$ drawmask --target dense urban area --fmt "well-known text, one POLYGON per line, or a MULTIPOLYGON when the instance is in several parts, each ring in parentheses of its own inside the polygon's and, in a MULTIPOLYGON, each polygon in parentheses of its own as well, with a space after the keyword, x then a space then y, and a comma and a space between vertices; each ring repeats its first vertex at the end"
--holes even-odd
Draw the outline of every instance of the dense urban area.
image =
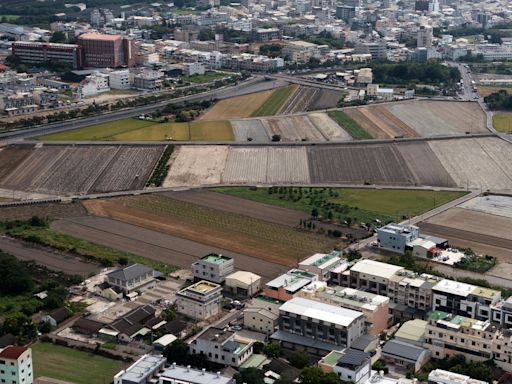
POLYGON ((0 0, 0 384, 512 384, 512 3, 502 0, 52 0, 0 0))

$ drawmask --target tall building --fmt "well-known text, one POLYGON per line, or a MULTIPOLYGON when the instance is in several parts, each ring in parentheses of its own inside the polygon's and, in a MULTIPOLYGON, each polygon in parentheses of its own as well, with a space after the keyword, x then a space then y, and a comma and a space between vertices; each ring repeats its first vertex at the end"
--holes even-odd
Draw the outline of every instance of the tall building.
POLYGON ((29 42, 20 41, 12 43, 12 55, 19 57, 22 63, 31 64, 37 64, 51 61, 54 62, 68 63, 75 69, 81 69, 83 66, 83 58, 82 49, 79 45, 36 42, 29 42))
POLYGON ((336 8, 336 18, 348 22, 355 17, 355 7, 347 5, 338 5, 336 8))
POLYGON ((421 26, 418 31, 417 34, 417 48, 424 47, 428 48, 432 47, 433 30, 432 27, 428 26, 421 26))
POLYGON ((220 284, 224 283, 226 276, 227 276, 234 272, 234 260, 230 257, 219 254, 213 254, 213 253, 203 257, 192 264, 192 271, 196 281, 205 280, 220 284))
POLYGON ((8 346, 0 351, 0 382, 8 384, 32 384, 34 379, 33 374, 32 358, 31 349, 19 346, 8 346))
POLYGON ((131 67, 135 64, 134 42, 124 38, 120 35, 95 34, 87 33, 79 36, 78 43, 83 49, 85 61, 84 64, 86 67, 101 68, 115 68, 125 66, 131 67))

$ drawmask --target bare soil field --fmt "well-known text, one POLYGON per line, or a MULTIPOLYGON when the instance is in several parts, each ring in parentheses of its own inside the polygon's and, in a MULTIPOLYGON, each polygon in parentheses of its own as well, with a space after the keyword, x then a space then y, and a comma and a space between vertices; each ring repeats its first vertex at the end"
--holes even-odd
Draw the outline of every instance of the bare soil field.
POLYGON ((116 249, 135 254, 182 268, 189 269, 191 264, 208 253, 214 252, 233 257, 237 269, 248 270, 261 275, 266 281, 287 270, 286 266, 266 261, 199 242, 189 240, 124 222, 102 217, 89 216, 75 219, 65 219, 54 222, 51 226, 60 232, 116 249))
POLYGON ((343 92, 329 89, 320 89, 317 93, 312 101, 309 105, 308 110, 310 111, 328 109, 337 107, 338 101, 343 97, 343 92))
POLYGON ((486 128, 486 118, 478 103, 468 102, 437 101, 421 100, 398 103, 391 103, 382 107, 389 111, 423 137, 428 137, 444 135, 460 135, 469 132, 473 133, 482 132, 489 132, 486 128))
POLYGON ((342 111, 347 115, 353 120, 364 130, 374 138, 379 139, 385 139, 390 137, 383 131, 372 121, 364 114, 360 108, 347 108, 342 111))
POLYGON ((330 249, 334 246, 335 241, 324 236, 297 231, 287 226, 280 225, 236 214, 205 207, 176 200, 159 195, 146 196, 140 196, 106 200, 90 200, 84 203, 92 214, 110 218, 193 241, 261 259, 267 261, 291 266, 295 264, 298 257, 303 257, 312 253, 330 249))
POLYGON ((268 147, 258 147, 254 148, 242 147, 231 147, 229 151, 222 178, 222 183, 245 184, 263 184, 267 182, 267 171, 268 151, 268 147))
POLYGON ((221 176, 224 170, 229 149, 227 146, 176 146, 169 161, 170 168, 167 176, 163 183, 163 187, 182 186, 194 186, 214 184, 219 184, 221 180, 221 176))
POLYGON ((268 142, 270 139, 265 128, 262 123, 260 119, 248 119, 246 120, 232 120, 231 123, 236 141, 248 141, 248 137, 249 138, 256 142, 268 142))
POLYGON ((429 186, 455 187, 457 186, 452 178, 443 166, 432 150, 426 142, 420 143, 401 143, 396 145, 396 147, 404 159, 415 179, 418 185, 429 186))
POLYGON ((512 219, 512 196, 492 195, 485 195, 476 197, 459 205, 457 207, 471 210, 485 213, 499 216, 503 216, 512 219))
POLYGON ((17 146, 15 147, 8 147, 0 150, 0 180, 1 180, 10 173, 31 154, 33 150, 33 146, 17 146))
POLYGON ((294 210, 257 202, 217 192, 202 190, 189 190, 191 191, 168 192, 163 192, 162 195, 170 197, 174 199, 229 212, 249 216, 253 218, 262 220, 278 224, 294 227, 298 224, 300 219, 304 219, 304 213, 294 210))
POLYGON ((53 271, 61 271, 67 274, 87 276, 92 273, 95 274, 99 272, 101 268, 99 265, 86 261, 78 257, 56 251, 52 249, 38 246, 34 246, 25 242, 5 237, 0 237, 0 249, 14 256, 20 260, 31 261, 44 266, 53 271))
POLYGON ((353 138, 325 113, 309 113, 308 116, 310 120, 323 135, 330 141, 349 141, 353 138))
POLYGON ((498 138, 485 139, 485 146, 481 144, 481 139, 460 139, 433 141, 428 143, 444 167, 448 172, 459 187, 465 187, 481 189, 506 190, 512 189, 512 175, 510 172, 512 165, 508 153, 510 147, 507 143, 504 147, 498 138), (505 149, 504 153, 500 153, 499 147, 505 149), (495 143, 496 149, 491 148, 495 143), (495 161, 496 158, 499 162, 495 161))
POLYGON ((33 216, 37 216, 52 219, 71 217, 77 217, 87 215, 87 211, 81 203, 77 202, 71 203, 62 203, 40 204, 12 207, 0 207, 0 220, 16 220, 29 219, 33 216))
POLYGON ((358 184, 368 183, 372 184, 405 185, 414 184, 414 177, 408 168, 404 159, 395 147, 382 145, 366 146, 330 147, 308 147, 309 164, 312 183, 335 183, 358 184))
POLYGON ((281 109, 279 113, 280 115, 297 113, 307 111, 310 104, 314 101, 319 90, 318 88, 300 86, 288 99, 281 109))
POLYGON ((261 120, 267 131, 269 136, 278 135, 281 137, 281 141, 326 141, 326 137, 319 131, 306 115, 299 115, 297 116, 291 116, 261 119, 261 120))
POLYGON ((510 143, 500 139, 492 137, 485 137, 483 138, 479 138, 478 141, 483 150, 497 165, 505 174, 512 178, 512 146, 510 143))
POLYGON ((92 188, 92 192, 102 192, 143 189, 152 172, 164 149, 164 146, 154 146, 152 147, 121 147, 115 157, 96 181, 92 188))
POLYGON ((450 243, 457 246, 469 246, 479 252, 497 257, 501 262, 506 261, 510 262, 512 259, 512 219, 504 217, 469 210, 461 208, 452 208, 419 224, 420 228, 425 232, 435 234, 449 239, 450 243))
POLYGON ((242 96, 240 96, 222 100, 217 103, 204 114, 200 118, 200 120, 208 120, 231 119, 250 117, 252 113, 258 109, 272 94, 273 90, 258 92, 242 96))
POLYGON ((308 162, 307 151, 305 147, 291 147, 287 148, 279 147, 270 147, 268 150, 267 173, 267 183, 272 184, 289 184, 287 183, 309 184, 310 182, 308 162))

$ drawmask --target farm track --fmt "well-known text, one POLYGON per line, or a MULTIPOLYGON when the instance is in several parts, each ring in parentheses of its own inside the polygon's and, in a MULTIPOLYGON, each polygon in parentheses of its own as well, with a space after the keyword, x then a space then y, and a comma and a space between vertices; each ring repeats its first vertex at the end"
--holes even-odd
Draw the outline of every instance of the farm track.
POLYGON ((203 256, 212 252, 234 257, 237 269, 246 270, 260 274, 266 281, 287 270, 287 266, 269 262, 221 248, 201 243, 131 224, 107 218, 90 216, 81 218, 60 220, 53 223, 52 228, 61 232, 96 243, 113 248, 143 256, 156 261, 165 263, 179 267, 189 269, 191 264, 203 256))

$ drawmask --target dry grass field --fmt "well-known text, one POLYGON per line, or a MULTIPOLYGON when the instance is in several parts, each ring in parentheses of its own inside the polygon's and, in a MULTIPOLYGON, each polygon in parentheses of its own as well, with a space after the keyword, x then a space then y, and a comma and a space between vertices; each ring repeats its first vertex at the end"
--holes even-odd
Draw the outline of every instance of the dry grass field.
POLYGON ((230 184, 263 184, 267 182, 267 173, 268 151, 267 147, 234 147, 229 150, 223 175, 222 176, 222 182, 230 184))
POLYGON ((248 141, 249 138, 256 142, 268 142, 270 139, 265 128, 262 123, 260 119, 249 119, 245 120, 232 120, 231 123, 236 141, 248 141))
POLYGON ((322 133, 316 127, 306 115, 299 115, 295 116, 285 116, 272 118, 260 119, 266 129, 269 136, 278 135, 281 137, 281 141, 326 141, 326 139, 322 133))
POLYGON ((501 132, 512 133, 512 114, 510 113, 496 113, 498 114, 494 114, 492 119, 493 121, 493 126, 497 131, 501 132))
POLYGON ((256 110, 262 106, 273 93, 273 89, 268 91, 259 92, 237 97, 222 100, 217 103, 205 113, 201 116, 200 120, 209 120, 232 119, 250 117, 256 110))
POLYGON ((334 246, 335 241, 324 236, 298 231, 290 227, 253 218, 249 216, 224 211, 177 200, 161 195, 148 195, 116 199, 87 201, 86 205, 93 214, 108 217, 149 229, 239 253, 263 260, 293 266, 297 259, 313 253, 330 250, 334 246))
POLYGON ((308 116, 311 121, 322 134, 330 141, 347 141, 352 140, 352 137, 344 130, 333 120, 325 113, 317 113, 309 113, 308 116))
POLYGON ((418 100, 409 102, 387 104, 383 107, 389 111, 423 137, 429 137, 447 135, 462 135, 468 132, 474 133, 481 132, 488 132, 486 128, 486 118, 478 103, 468 102, 436 101, 422 100, 418 100))
POLYGON ((166 178, 163 183, 163 187, 184 186, 194 186, 214 184, 219 184, 221 180, 221 176, 224 169, 229 149, 227 146, 177 146, 174 150, 169 162, 170 168, 166 178))

